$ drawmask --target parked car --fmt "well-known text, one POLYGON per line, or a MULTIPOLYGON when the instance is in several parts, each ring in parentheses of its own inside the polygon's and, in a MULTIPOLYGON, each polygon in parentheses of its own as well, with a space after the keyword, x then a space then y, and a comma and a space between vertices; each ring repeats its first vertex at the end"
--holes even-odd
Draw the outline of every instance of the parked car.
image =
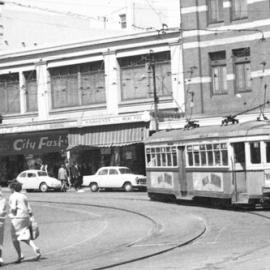
POLYGON ((48 175, 47 172, 40 170, 27 170, 22 172, 17 176, 16 180, 22 184, 22 188, 28 190, 40 190, 41 192, 45 192, 49 190, 61 190, 61 181, 48 175))
POLYGON ((142 175, 133 174, 129 168, 125 167, 112 166, 110 167, 102 167, 93 175, 83 176, 83 182, 82 186, 90 187, 91 191, 94 192, 98 191, 100 188, 104 189, 108 188, 117 189, 123 189, 128 192, 134 189, 146 189, 146 176, 142 175))

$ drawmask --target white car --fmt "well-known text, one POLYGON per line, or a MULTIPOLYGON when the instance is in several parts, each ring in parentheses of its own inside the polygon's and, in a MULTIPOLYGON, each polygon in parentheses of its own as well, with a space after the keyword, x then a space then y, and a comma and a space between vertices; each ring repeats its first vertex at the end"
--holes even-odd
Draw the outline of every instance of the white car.
POLYGON ((143 175, 137 175, 132 173, 129 168, 125 167, 112 166, 110 167, 102 167, 95 173, 97 174, 91 175, 83 176, 83 186, 90 187, 91 191, 95 192, 99 190, 99 188, 105 189, 108 188, 119 189, 123 189, 126 191, 130 191, 134 189, 146 189, 146 177, 143 175))
POLYGON ((61 190, 61 181, 48 175, 47 172, 40 170, 27 170, 22 172, 17 176, 16 180, 22 184, 22 188, 26 190, 40 190, 41 192, 45 192, 49 190, 61 190))

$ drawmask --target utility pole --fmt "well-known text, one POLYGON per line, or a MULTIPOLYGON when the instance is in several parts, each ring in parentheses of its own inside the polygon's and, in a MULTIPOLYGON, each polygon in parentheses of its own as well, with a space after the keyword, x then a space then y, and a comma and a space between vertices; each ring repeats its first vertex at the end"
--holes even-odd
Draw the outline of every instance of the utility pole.
POLYGON ((153 81, 153 89, 154 107, 154 114, 155 126, 155 130, 158 131, 159 129, 158 112, 158 99, 156 85, 156 79, 155 64, 155 60, 153 55, 153 51, 151 50, 150 49, 149 58, 149 64, 152 71, 153 81))

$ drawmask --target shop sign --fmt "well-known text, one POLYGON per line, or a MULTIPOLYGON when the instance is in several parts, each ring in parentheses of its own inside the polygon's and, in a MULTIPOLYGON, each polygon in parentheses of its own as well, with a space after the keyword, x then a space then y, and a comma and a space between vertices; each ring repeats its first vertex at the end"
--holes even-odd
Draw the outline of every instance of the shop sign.
POLYGON ((98 117, 100 118, 86 119, 80 120, 78 123, 79 126, 96 126, 108 124, 120 124, 124 123, 141 122, 146 122, 150 121, 150 115, 148 112, 144 112, 144 113, 128 115, 120 116, 98 117))
POLYGON ((57 152, 66 149, 68 145, 68 140, 66 134, 55 134, 51 135, 44 135, 34 136, 30 135, 30 136, 23 135, 8 139, 0 140, 0 155, 13 154, 29 154, 51 152, 57 152))
POLYGON ((72 121, 72 122, 50 123, 42 124, 36 123, 32 125, 31 124, 27 125, 15 126, 11 127, 3 126, 0 127, 0 134, 16 133, 29 132, 40 131, 45 130, 56 129, 73 128, 77 127, 77 123, 76 121, 72 121))

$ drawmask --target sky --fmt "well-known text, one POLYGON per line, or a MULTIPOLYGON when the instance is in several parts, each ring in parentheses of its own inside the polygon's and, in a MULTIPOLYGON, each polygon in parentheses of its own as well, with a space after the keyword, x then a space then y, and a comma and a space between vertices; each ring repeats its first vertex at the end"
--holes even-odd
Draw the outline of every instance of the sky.
MULTIPOLYGON (((91 16, 95 17, 100 16, 105 16, 117 11, 122 8, 128 5, 130 0, 2 0, 5 2, 16 7, 16 3, 21 4, 27 6, 31 9, 33 9, 36 7, 43 9, 47 9, 62 12, 68 12, 80 14, 87 16, 91 16)), ((162 0, 136 0, 140 2, 145 2, 145 4, 149 6, 154 5, 160 1, 162 4, 162 0)))
MULTIPOLYGON (((176 27, 179 25, 178 0, 148 0, 0 0, 5 3, 0 10, 2 17, 3 30, 5 43, 2 48, 11 49, 18 46, 35 46, 49 43, 59 41, 65 42, 71 39, 89 39, 89 35, 93 39, 106 34, 100 32, 100 29, 108 31, 121 31, 119 14, 127 14, 128 19, 129 30, 138 31, 142 31, 147 28, 160 29, 163 22, 170 27, 176 27), (131 7, 135 7, 136 12, 132 13, 131 7), (91 28, 91 35, 88 33, 91 28), (50 32, 50 38, 47 37, 50 32), (135 5, 130 6, 133 2, 135 5), (17 34, 20 30, 20 35, 17 34), (133 28, 131 30, 131 23, 133 28)), ((107 35, 113 35, 120 34, 111 32, 107 35)))

